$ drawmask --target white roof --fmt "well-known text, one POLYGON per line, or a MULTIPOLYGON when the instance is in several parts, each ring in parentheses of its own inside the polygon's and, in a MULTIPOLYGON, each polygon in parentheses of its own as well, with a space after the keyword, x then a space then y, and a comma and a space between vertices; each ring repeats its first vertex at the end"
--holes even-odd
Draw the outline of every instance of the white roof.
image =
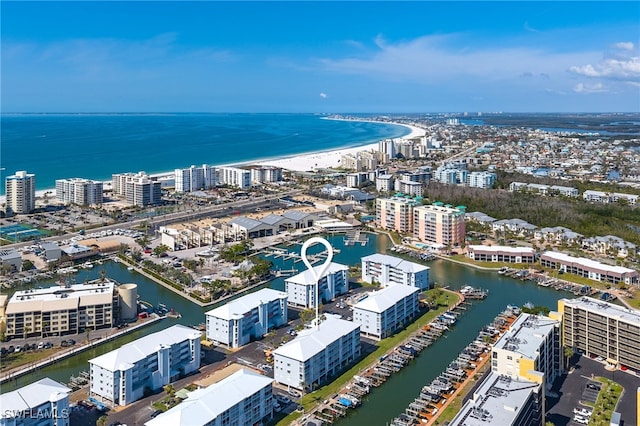
POLYGON ((398 284, 388 286, 380 290, 370 293, 368 297, 362 300, 353 306, 354 310, 359 309, 377 313, 381 313, 393 306, 399 301, 412 294, 417 293, 421 290, 416 287, 398 284))
POLYGON ((579 298, 571 299, 562 299, 565 305, 596 313, 605 317, 612 318, 632 324, 636 326, 640 326, 640 310, 623 307, 612 303, 584 296, 579 298))
POLYGON ((429 270, 431 268, 422 265, 404 260, 403 259, 387 255, 377 253, 368 256, 362 257, 362 261, 384 264, 400 270, 404 272, 413 273, 421 272, 425 270, 429 270))
POLYGON ((522 313, 510 327, 508 331, 503 334, 495 344, 494 348, 520 353, 521 355, 530 359, 535 359, 542 344, 553 330, 555 326, 560 324, 558 320, 553 320, 547 317, 522 313))
POLYGON ((209 315, 214 317, 228 320, 233 319, 238 319, 244 316, 244 314, 249 312, 261 305, 279 299, 285 299, 288 297, 287 293, 267 288, 265 288, 256 292, 248 294, 210 311, 206 312, 205 315, 209 315))
POLYGON ((111 304, 113 300, 114 283, 109 280, 103 283, 85 284, 75 284, 68 287, 60 286, 53 286, 48 288, 23 290, 15 292, 9 301, 6 310, 6 314, 12 314, 24 312, 47 312, 61 310, 75 309, 79 306, 88 306, 100 304, 111 304))
POLYGON ((320 323, 319 327, 315 327, 301 331, 295 339, 277 348, 273 353, 274 356, 281 356, 300 361, 306 361, 327 348, 328 346, 342 337, 347 335, 355 330, 359 331, 360 325, 352 322, 340 319, 332 315, 325 315, 326 319, 320 323))
POLYGON ((137 362, 158 351, 160 345, 173 345, 189 339, 199 338, 202 333, 192 328, 181 325, 175 325, 162 331, 148 335, 126 344, 117 349, 92 359, 88 362, 110 371, 123 370, 129 369, 137 362))
MULTIPOLYGON (((284 281, 298 284, 309 285, 315 285, 315 279, 311 271, 308 269, 303 272, 288 278, 284 281)), ((343 271, 348 271, 348 266, 339 263, 331 262, 326 272, 321 278, 328 275, 343 271)), ((317 274, 321 271, 322 265, 318 265, 313 267, 317 274)))
POLYGON ((49 378, 44 378, 40 380, 13 391, 0 394, 0 407, 2 407, 2 418, 13 418, 10 413, 16 413, 18 418, 23 412, 39 406, 50 401, 58 401, 66 397, 71 390, 65 386, 49 378))
MULTIPOLYGON (((229 409, 255 394, 272 383, 273 379, 253 372, 246 369, 241 369, 223 380, 207 387, 188 393, 187 399, 168 411, 145 423, 146 426, 162 426, 166 425, 177 426, 196 426, 208 424, 229 409)), ((268 411, 272 407, 266 407, 268 411)))
POLYGON ((501 252, 517 254, 525 254, 523 253, 531 254, 535 254, 535 249, 528 247, 521 247, 499 246, 472 245, 468 245, 468 249, 472 251, 497 252, 501 252))
POLYGON ((541 255, 546 258, 555 260, 559 262, 568 263, 574 263, 582 266, 586 268, 594 269, 602 271, 606 271, 621 274, 628 274, 636 272, 635 270, 620 266, 604 264, 597 261, 585 258, 571 256, 563 253, 547 251, 541 255))

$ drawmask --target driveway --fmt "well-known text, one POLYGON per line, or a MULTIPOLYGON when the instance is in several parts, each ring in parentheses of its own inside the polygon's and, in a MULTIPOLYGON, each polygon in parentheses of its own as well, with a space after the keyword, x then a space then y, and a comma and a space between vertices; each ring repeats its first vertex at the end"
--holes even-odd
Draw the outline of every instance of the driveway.
POLYGON ((576 357, 575 369, 572 373, 564 375, 555 382, 552 391, 558 394, 559 398, 547 398, 547 411, 546 420, 553 422, 555 426, 578 425, 573 420, 573 408, 587 407, 580 404, 580 401, 591 402, 597 398, 598 390, 587 385, 594 383, 591 379, 599 376, 610 379, 620 384, 624 389, 616 410, 620 413, 625 425, 637 425, 636 402, 636 390, 640 385, 640 377, 630 373, 618 370, 614 371, 609 371, 604 368, 605 364, 586 357, 576 357))

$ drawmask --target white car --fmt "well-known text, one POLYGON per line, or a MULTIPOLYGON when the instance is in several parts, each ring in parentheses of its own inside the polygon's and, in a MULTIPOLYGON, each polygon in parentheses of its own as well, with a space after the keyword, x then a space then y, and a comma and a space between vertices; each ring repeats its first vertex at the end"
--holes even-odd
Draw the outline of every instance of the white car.
POLYGON ((592 411, 585 408, 575 408, 573 411, 575 415, 585 417, 589 417, 592 415, 592 411))
POLYGON ((589 421, 589 419, 579 415, 575 415, 573 419, 574 422, 585 425, 588 425, 589 421))

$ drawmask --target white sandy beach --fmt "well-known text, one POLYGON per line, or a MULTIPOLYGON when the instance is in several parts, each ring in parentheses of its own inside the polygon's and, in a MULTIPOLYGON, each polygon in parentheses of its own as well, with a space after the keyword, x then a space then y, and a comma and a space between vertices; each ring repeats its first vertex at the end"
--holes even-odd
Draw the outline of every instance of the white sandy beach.
MULTIPOLYGON (((341 155, 352 154, 362 151, 366 151, 377 150, 379 144, 375 143, 368 145, 350 148, 344 148, 333 150, 306 154, 264 161, 260 161, 251 163, 261 165, 279 167, 293 171, 311 171, 324 168, 336 167, 340 166, 341 155)), ((426 132, 425 129, 405 124, 397 123, 389 123, 403 126, 411 129, 411 133, 402 138, 408 139, 425 136, 426 132)), ((366 121, 364 120, 355 120, 358 121, 366 121)))
MULTIPOLYGON (((340 148, 335 150, 325 151, 280 158, 221 165, 215 167, 231 166, 261 165, 279 167, 293 171, 311 171, 324 168, 339 167, 342 155, 353 154, 362 151, 366 151, 377 150, 378 144, 374 143, 369 145, 347 148, 340 148)), ((426 133, 425 129, 401 123, 388 122, 383 122, 371 120, 358 120, 344 119, 352 121, 372 122, 386 124, 393 124, 403 126, 408 128, 412 131, 407 135, 403 136, 404 140, 424 136, 426 133)), ((50 188, 36 191, 36 198, 43 198, 47 192, 50 199, 55 199, 55 188, 50 188)), ((173 175, 173 171, 163 173, 151 174, 152 177, 165 177, 173 175)), ((110 187, 112 181, 104 181, 105 188, 110 187)), ((0 198, 0 203, 6 202, 6 196, 2 195, 0 198)), ((332 119, 341 120, 337 118, 330 118, 332 119)))

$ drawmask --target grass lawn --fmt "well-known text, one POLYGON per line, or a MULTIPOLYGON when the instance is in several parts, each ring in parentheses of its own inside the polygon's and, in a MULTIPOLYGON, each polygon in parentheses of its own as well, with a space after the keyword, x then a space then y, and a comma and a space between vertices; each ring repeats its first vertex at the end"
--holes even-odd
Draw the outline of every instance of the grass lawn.
POLYGON ((3 356, 0 365, 0 370, 3 371, 39 362, 44 360, 60 351, 61 347, 52 347, 54 348, 8 354, 3 356))
MULTIPOLYGON (((317 404, 338 393, 354 376, 361 373, 377 361, 382 356, 397 346, 420 328, 428 323, 437 316, 450 309, 458 300, 458 296, 451 297, 454 293, 438 289, 430 290, 424 293, 428 296, 430 292, 437 292, 438 296, 436 300, 437 308, 426 312, 406 328, 389 338, 380 341, 376 350, 367 356, 354 366, 342 374, 332 382, 309 394, 305 395, 301 398, 300 403, 304 406, 305 412, 309 412, 317 404)), ((298 412, 290 415, 278 422, 278 426, 291 424, 296 419, 303 414, 298 412)))
POLYGON ((597 380, 603 384, 597 400, 593 407, 593 413, 588 424, 591 426, 609 426, 612 413, 613 413, 623 390, 622 386, 608 379, 602 377, 598 377, 597 380))

